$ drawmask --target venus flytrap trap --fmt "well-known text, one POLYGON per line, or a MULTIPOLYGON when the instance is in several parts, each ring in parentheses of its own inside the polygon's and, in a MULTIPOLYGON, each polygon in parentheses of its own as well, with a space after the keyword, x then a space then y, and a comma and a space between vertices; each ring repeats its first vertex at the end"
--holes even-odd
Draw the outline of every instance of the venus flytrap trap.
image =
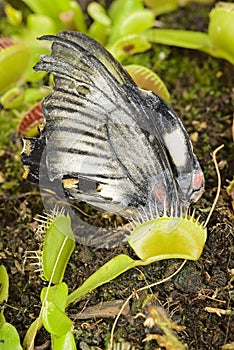
POLYGON ((0 98, 0 102, 3 107, 5 110, 9 109, 13 109, 18 107, 22 104, 23 100, 23 90, 19 87, 16 86, 16 87, 11 88, 4 93, 0 98))
POLYGON ((148 29, 152 27, 154 22, 155 17, 152 11, 148 9, 144 8, 143 1, 133 1, 129 0, 125 1, 121 0, 115 0, 111 5, 107 13, 109 15, 112 22, 112 26, 106 44, 107 49, 120 61, 121 61, 130 55, 143 52, 147 50, 151 47, 150 43, 142 37, 141 33, 148 29))
POLYGON ((60 212, 55 209, 52 213, 45 216, 41 216, 37 219, 40 223, 38 232, 44 237, 42 243, 41 256, 41 260, 42 278, 53 283, 60 283, 63 279, 64 273, 68 262, 73 251, 75 247, 75 244, 71 227, 71 222, 70 217, 64 215, 64 211, 63 210, 60 212))
POLYGON ((130 65, 126 65, 125 68, 130 75, 133 79, 136 84, 141 88, 148 90, 153 91, 156 93, 165 100, 168 101, 170 97, 169 91, 168 90, 166 86, 157 74, 152 71, 146 67, 141 66, 141 65, 132 64, 130 65))
POLYGON ((229 61, 234 65, 234 40, 233 36, 234 28, 234 4, 232 3, 218 2, 216 6, 210 13, 210 21, 208 29, 208 35, 211 42, 211 48, 207 48, 207 52, 215 57, 223 58, 229 61))
POLYGON ((20 122, 17 128, 17 134, 20 136, 34 137, 38 135, 38 130, 44 119, 42 112, 41 103, 41 101, 37 103, 26 112, 20 122))
POLYGON ((131 233, 128 242, 138 256, 145 261, 155 261, 165 259, 178 258, 190 260, 198 260, 202 252, 207 236, 206 228, 204 227, 192 217, 187 216, 183 217, 169 217, 165 216, 148 221, 136 227, 131 233))
POLYGON ((120 62, 127 58, 128 57, 135 54, 144 52, 150 49, 151 45, 144 37, 134 34, 130 34, 128 35, 123 37, 115 41, 111 46, 107 46, 108 51, 110 51, 114 57, 116 57, 120 62))
POLYGON ((28 65, 29 61, 29 48, 22 42, 17 41, 10 38, 0 38, 0 77, 1 75, 0 84, 0 95, 21 79, 28 65))

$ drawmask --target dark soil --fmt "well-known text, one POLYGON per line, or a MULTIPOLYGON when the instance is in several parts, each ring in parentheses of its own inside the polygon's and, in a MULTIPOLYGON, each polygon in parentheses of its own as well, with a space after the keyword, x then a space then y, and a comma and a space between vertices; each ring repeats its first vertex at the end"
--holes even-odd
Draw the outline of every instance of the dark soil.
MULTIPOLYGON (((195 151, 204 171, 206 182, 206 192, 196 205, 196 215, 201 214, 201 221, 205 220, 211 207, 217 188, 217 178, 210 152, 224 143, 224 147, 217 156, 222 179, 222 188, 216 208, 208 225, 208 238, 201 258, 194 262, 187 262, 181 272, 172 279, 151 289, 137 294, 129 303, 129 311, 119 319, 116 329, 115 341, 125 340, 137 349, 160 349, 155 340, 143 342, 147 332, 153 331, 144 327, 145 304, 161 305, 174 322, 186 328, 177 333, 178 338, 192 350, 211 350, 221 349, 223 345, 234 342, 234 320, 233 316, 234 298, 234 240, 233 223, 234 215, 231 200, 226 191, 227 181, 233 180, 234 168, 232 132, 234 69, 231 64, 223 60, 215 59, 199 52, 160 46, 149 55, 141 55, 135 59, 148 61, 149 65, 157 68, 157 72, 167 85, 171 94, 170 103, 181 118, 191 136, 195 151), (166 59, 160 64, 154 64, 156 57, 162 50, 166 55, 166 59)), ((14 325, 23 339, 28 327, 39 314, 41 306, 40 291, 46 285, 35 271, 29 258, 25 261, 26 251, 38 250, 39 242, 35 234, 36 223, 33 217, 44 212, 38 189, 22 179, 22 169, 20 165, 20 144, 18 140, 11 139, 8 146, 1 150, 0 174, 2 174, 0 194, 0 255, 1 263, 6 267, 10 277, 9 301, 4 306, 4 314, 8 322, 14 325)), ((68 309, 69 316, 75 320, 75 333, 78 349, 104 349, 109 337, 114 318, 101 315, 82 320, 77 316, 84 308, 108 301, 125 300, 134 290, 165 278, 175 271, 182 262, 178 260, 168 260, 137 269, 128 271, 113 281, 97 289, 82 301, 68 309)), ((113 257, 122 252, 132 255, 130 248, 122 247, 110 250, 103 249, 95 250, 78 244, 67 269, 65 279, 71 291, 78 287, 88 276, 113 257)), ((49 335, 42 329, 36 338, 36 346, 47 344, 46 348, 50 348, 49 335)), ((167 22, 171 18, 177 21, 188 16, 190 10, 180 10, 176 15, 167 18, 167 22)), ((202 29, 200 19, 202 15, 198 10, 198 22, 193 18, 193 26, 199 22, 199 30, 206 28, 206 19, 202 29)))

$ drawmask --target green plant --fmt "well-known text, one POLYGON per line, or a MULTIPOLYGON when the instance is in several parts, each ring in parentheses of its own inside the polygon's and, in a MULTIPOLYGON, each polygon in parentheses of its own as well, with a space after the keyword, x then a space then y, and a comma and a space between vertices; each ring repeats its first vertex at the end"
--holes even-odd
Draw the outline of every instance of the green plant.
MULTIPOLYGON (((152 27, 154 23, 155 15, 152 10, 144 8, 144 2, 141 0, 114 0, 107 12, 103 6, 96 2, 91 2, 88 6, 87 11, 93 22, 89 27, 86 25, 85 18, 79 6, 75 1, 67 0, 65 1, 57 0, 51 6, 47 1, 31 0, 23 0, 34 13, 28 15, 26 29, 22 23, 17 22, 17 26, 15 36, 26 42, 31 49, 34 57, 38 52, 38 48, 45 48, 45 46, 41 47, 38 43, 35 43, 35 38, 44 34, 53 34, 64 29, 77 30, 87 34, 100 42, 104 45, 115 55, 117 59, 121 60, 129 55, 145 51, 149 49, 151 45, 141 35, 142 32, 152 27), (68 25, 65 18, 70 17, 70 24, 68 25), (128 48, 130 44, 132 49, 128 48)), ((6 11, 9 21, 14 23, 13 19, 16 17, 17 11, 13 9, 7 11, 7 6, 6 11)), ((30 75, 29 79, 34 79, 30 75)))
POLYGON ((151 29, 143 33, 143 37, 148 41, 152 43, 156 43, 181 47, 184 48, 194 49, 203 51, 217 58, 223 58, 234 64, 234 38, 232 34, 234 29, 234 4, 228 3, 220 2, 210 11, 210 20, 208 28, 208 33, 181 30, 167 29, 151 29))
POLYGON ((47 220, 42 220, 41 232, 46 231, 42 252, 41 266, 43 275, 46 280, 56 283, 56 286, 42 289, 41 300, 47 306, 42 306, 42 312, 41 321, 48 332, 52 334, 52 339, 53 349, 57 349, 57 342, 62 341, 59 337, 66 337, 73 339, 71 333, 72 323, 64 313, 67 306, 74 302, 76 302, 99 286, 112 280, 126 271, 134 267, 147 265, 159 260, 171 258, 185 258, 193 260, 198 259, 202 251, 206 238, 206 229, 192 218, 172 218, 166 217, 152 220, 137 227, 131 234, 129 238, 129 243, 141 260, 134 260, 125 254, 121 254, 112 259, 99 269, 92 275, 77 289, 68 295, 66 285, 62 281, 65 266, 67 265, 68 259, 74 247, 70 239, 66 234, 72 235, 69 218, 61 215, 54 218, 48 217, 47 220), (63 326, 58 326, 57 322, 58 316, 63 326), (70 243, 65 245, 67 238, 70 243))
MULTIPOLYGON (((234 64, 233 38, 234 8, 232 3, 218 3, 210 13, 210 21, 207 33, 169 29, 150 29, 154 26, 155 16, 173 10, 184 2, 168 0, 160 3, 152 1, 134 0, 115 0, 107 10, 96 2, 91 2, 86 10, 93 21, 91 25, 87 28, 85 17, 76 1, 70 0, 63 1, 57 0, 51 5, 47 1, 31 0, 24 0, 34 13, 28 15, 26 28, 23 23, 21 14, 9 5, 5 9, 9 22, 15 26, 15 38, 22 41, 21 48, 14 45, 9 54, 3 52, 2 59, 7 66, 1 69, 5 71, 9 70, 10 60, 14 60, 14 65, 17 69, 17 73, 11 72, 8 77, 1 80, 0 93, 7 89, 10 85, 22 77, 22 81, 37 81, 43 77, 44 73, 36 73, 32 71, 32 67, 38 59, 38 54, 47 53, 50 46, 36 42, 36 37, 46 34, 55 34, 62 29, 70 29, 82 31, 102 43, 117 59, 121 61, 130 55, 143 52, 149 49, 153 43, 157 43, 194 49, 203 51, 215 57, 223 58, 234 64), (23 65, 24 60, 17 56, 22 53, 27 60, 23 65), (145 3, 149 8, 144 8, 145 3)), ((159 78, 155 75, 156 83, 159 78)))
MULTIPOLYGON (((63 349, 76 349, 75 341, 73 333, 73 323, 66 314, 64 309, 72 303, 76 302, 95 289, 99 286, 112 280, 126 271, 134 267, 147 265, 159 260, 171 258, 187 258, 193 260, 198 259, 200 255, 206 239, 206 230, 197 222, 191 218, 172 218, 166 217, 153 220, 138 226, 132 232, 129 238, 130 245, 141 260, 134 260, 127 255, 121 254, 112 259, 101 267, 93 274, 77 289, 68 295, 68 287, 63 281, 64 272, 75 245, 69 217, 64 215, 64 212, 56 209, 50 215, 38 218, 40 222, 39 231, 42 236, 42 246, 37 254, 41 271, 41 275, 44 280, 48 281, 48 287, 43 288, 41 292, 41 300, 42 304, 41 311, 38 317, 30 326, 24 340, 24 348, 29 349, 33 349, 35 336, 38 330, 43 326, 51 334, 51 339, 52 349, 56 350, 63 349)), ((2 313, 0 332, 0 339, 4 339, 7 347, 3 349, 11 348, 22 349, 16 329, 11 325, 6 323, 2 313)), ((1 302, 8 299, 8 276, 4 267, 0 267, 0 280, 1 284, 0 297, 1 302)))
MULTIPOLYGON (((6 321, 4 316, 3 309, 2 310, 0 314, 0 342, 1 346, 0 346, 2 350, 14 349, 15 350, 22 350, 22 348, 20 344, 20 339, 17 331, 14 326, 7 322, 6 321)), ((6 268, 2 265, 0 267, 0 303, 6 302, 8 300, 9 292, 9 279, 6 268)))

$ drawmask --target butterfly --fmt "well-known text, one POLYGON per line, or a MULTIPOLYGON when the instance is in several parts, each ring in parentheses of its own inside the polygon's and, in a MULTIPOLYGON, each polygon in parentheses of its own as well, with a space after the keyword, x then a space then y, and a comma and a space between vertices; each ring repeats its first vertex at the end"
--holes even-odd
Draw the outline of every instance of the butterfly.
POLYGON ((34 182, 53 187, 64 194, 73 202, 85 202, 97 209, 113 213, 117 213, 129 219, 138 218, 142 221, 166 215, 178 216, 187 211, 189 205, 200 197, 204 190, 204 177, 187 132, 179 118, 163 99, 153 92, 139 88, 117 60, 100 44, 91 38, 79 32, 63 31, 55 36, 47 35, 39 39, 53 42, 50 56, 42 55, 35 67, 35 71, 45 71, 53 74, 54 84, 52 93, 43 100, 42 108, 45 119, 45 126, 39 138, 25 138, 22 159, 26 173, 25 177, 34 182))

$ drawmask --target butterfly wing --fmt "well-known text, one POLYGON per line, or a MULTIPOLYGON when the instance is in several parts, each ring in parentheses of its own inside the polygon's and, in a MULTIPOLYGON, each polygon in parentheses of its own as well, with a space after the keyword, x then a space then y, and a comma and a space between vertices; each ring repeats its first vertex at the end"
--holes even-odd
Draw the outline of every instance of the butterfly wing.
POLYGON ((50 182, 61 179, 66 194, 75 200, 81 200, 103 210, 118 212, 126 216, 134 214, 143 216, 143 211, 151 211, 153 216, 162 215, 162 210, 172 208, 176 209, 190 202, 193 173, 200 169, 187 134, 182 124, 172 110, 157 95, 139 89, 122 67, 102 46, 92 39, 80 33, 64 31, 56 36, 46 36, 41 38, 53 41, 51 57, 43 56, 34 69, 53 73, 55 86, 52 93, 43 101, 43 112, 46 118, 46 125, 44 136, 46 140, 45 155, 45 164, 50 182), (180 151, 182 150, 183 162, 177 155, 172 144, 173 138, 180 141, 180 151))

